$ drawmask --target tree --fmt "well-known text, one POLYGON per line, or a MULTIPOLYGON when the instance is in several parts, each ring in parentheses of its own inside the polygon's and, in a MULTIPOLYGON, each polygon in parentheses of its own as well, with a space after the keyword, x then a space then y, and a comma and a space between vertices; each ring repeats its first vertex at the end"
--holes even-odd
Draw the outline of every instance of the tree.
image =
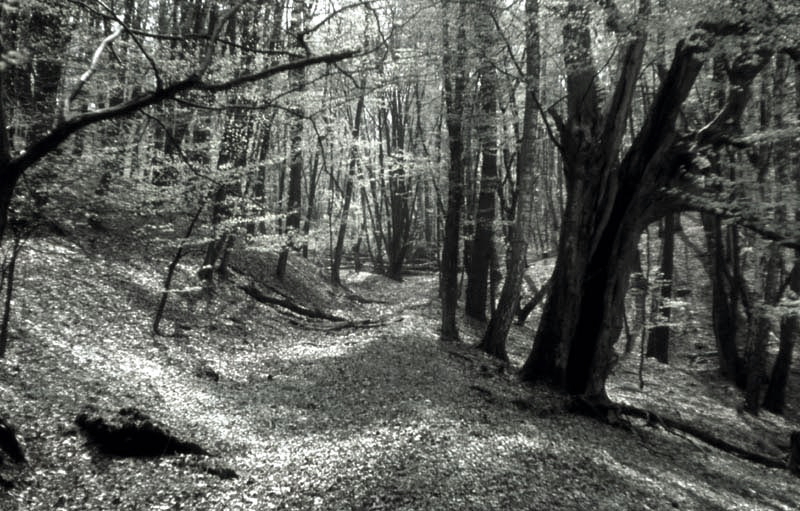
POLYGON ((690 36, 677 41, 673 57, 641 126, 627 149, 623 147, 623 131, 642 63, 647 35, 642 23, 649 11, 649 3, 641 2, 637 19, 628 19, 612 6, 606 25, 624 29, 616 81, 603 109, 593 57, 589 2, 573 0, 567 4, 563 33, 567 79, 566 119, 556 115, 559 133, 558 142, 563 157, 567 197, 552 288, 534 340, 533 348, 520 373, 524 381, 547 381, 572 394, 581 395, 590 401, 608 402, 604 385, 617 357, 612 347, 621 333, 625 294, 640 235, 646 225, 663 216, 697 205, 675 189, 684 189, 692 182, 686 172, 702 173, 707 151, 728 145, 750 98, 750 84, 773 55, 772 45, 761 42, 758 27, 776 18, 767 5, 750 6, 743 16, 696 24, 690 36), (698 129, 678 125, 678 117, 713 46, 729 37, 737 37, 737 49, 726 70, 730 91, 725 105, 711 123, 698 129))
MULTIPOLYGON (((458 259, 461 219, 464 196, 463 184, 464 174, 463 154, 464 146, 463 135, 464 97, 466 85, 466 32, 464 26, 466 15, 466 1, 458 0, 455 41, 451 40, 451 24, 447 16, 442 17, 443 22, 442 35, 443 40, 442 63, 446 109, 446 123, 449 153, 447 206, 445 216, 444 236, 440 267, 440 281, 439 292, 442 302, 442 319, 440 337, 442 341, 450 342, 458 340, 458 331, 456 321, 456 314, 458 303, 458 259)), ((451 0, 443 0, 442 10, 447 13, 451 0)))
POLYGON ((481 53, 477 74, 479 82, 478 101, 480 108, 480 114, 477 121, 477 132, 481 155, 480 178, 478 184, 478 199, 476 204, 474 241, 471 246, 470 264, 467 270, 467 282, 465 306, 465 312, 468 316, 482 320, 486 320, 490 262, 497 257, 494 248, 494 224, 496 216, 496 198, 499 181, 498 176, 498 146, 497 108, 498 80, 496 66, 493 60, 498 38, 493 20, 497 18, 496 9, 492 2, 482 2, 475 23, 475 29, 481 53))
POLYGON ((344 194, 344 202, 341 210, 339 224, 331 269, 331 282, 336 285, 341 285, 340 270, 349 213, 353 192, 354 184, 358 162, 358 143, 364 111, 366 82, 366 76, 362 76, 358 91, 359 95, 357 101, 356 110, 352 128, 352 145, 350 151, 350 160, 348 164, 348 174, 346 180, 344 194))
POLYGON ((661 250, 661 258, 659 270, 660 294, 659 315, 658 319, 659 323, 649 330, 646 355, 655 358, 660 362, 665 364, 669 362, 669 356, 670 328, 669 323, 671 315, 671 309, 669 302, 672 297, 672 285, 674 269, 674 248, 676 227, 678 220, 674 214, 669 214, 664 217, 661 232, 662 245, 661 250))
POLYGON ((519 145, 517 184, 517 201, 509 234, 510 253, 508 257, 507 272, 497 307, 492 314, 489 324, 478 347, 501 360, 507 360, 506 341, 511 324, 518 307, 528 245, 526 232, 531 219, 534 177, 535 146, 534 142, 537 132, 538 103, 540 62, 540 46, 538 22, 539 10, 538 0, 526 0, 525 8, 526 20, 525 77, 525 99, 522 138, 519 145))
MULTIPOLYGON (((291 110, 293 118, 290 132, 289 183, 288 187, 286 225, 288 239, 287 243, 280 252, 275 274, 281 279, 285 274, 289 248, 295 248, 295 240, 300 232, 302 193, 303 161, 302 144, 304 108, 298 100, 291 110)), ((303 37, 309 7, 305 1, 293 0, 292 5, 292 12, 290 26, 290 32, 297 40, 298 49, 303 51, 303 37)), ((304 67, 298 67, 288 71, 292 90, 303 91, 306 86, 304 67)))
MULTIPOLYGON (((318 64, 329 64, 350 58, 358 53, 353 50, 335 51, 317 55, 307 55, 293 60, 265 63, 251 73, 234 76, 222 76, 214 66, 219 64, 217 48, 223 41, 223 30, 248 2, 241 0, 228 9, 208 19, 208 28, 198 37, 202 41, 192 63, 184 70, 166 72, 166 64, 159 64, 142 43, 143 39, 163 40, 171 38, 162 34, 142 32, 131 28, 110 9, 103 13, 116 23, 114 30, 107 34, 95 51, 87 70, 77 82, 70 95, 74 95, 89 81, 101 62, 105 49, 115 40, 124 36, 133 42, 150 70, 144 83, 153 82, 155 86, 147 88, 143 85, 140 92, 128 99, 112 103, 105 107, 78 113, 71 109, 69 101, 65 102, 62 112, 56 114, 53 127, 43 135, 31 140, 23 151, 12 151, 8 132, 4 129, 0 135, 0 240, 5 232, 9 218, 9 208, 20 178, 40 160, 57 149, 71 136, 92 125, 105 121, 130 116, 148 107, 182 96, 191 91, 201 91, 211 94, 246 86, 286 72, 318 64)), ((4 99, 0 104, 0 119, 6 119, 7 104, 4 99)), ((8 67, 0 71, 0 81, 7 83, 8 67)))

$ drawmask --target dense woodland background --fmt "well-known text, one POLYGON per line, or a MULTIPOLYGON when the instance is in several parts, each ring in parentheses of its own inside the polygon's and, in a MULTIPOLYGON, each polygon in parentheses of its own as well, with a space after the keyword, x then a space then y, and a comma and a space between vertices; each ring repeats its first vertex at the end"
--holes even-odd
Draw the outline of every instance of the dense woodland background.
POLYGON ((9 503, 32 509, 142 509, 219 508, 223 495, 237 495, 232 508, 548 508, 746 508, 790 509, 800 503, 790 475, 800 465, 800 387, 794 350, 800 330, 800 6, 791 0, 765 1, 415 0, 411 1, 3 0, 0 4, 0 123, 1 359, 3 482, 9 503), (117 464, 118 475, 95 457, 78 462, 83 437, 107 456, 178 454, 181 461, 159 466, 164 491, 120 489, 115 481, 153 468, 117 464), (114 436, 114 420, 120 428, 191 434, 206 447, 174 438, 146 453, 102 443, 114 436), (341 464, 346 485, 329 482, 337 470, 320 462, 335 445, 314 436, 339 427, 338 442, 380 430, 387 438, 327 461, 341 464), (527 463, 486 454, 452 481, 445 476, 478 435, 488 447, 529 454, 527 463), (362 474, 394 449, 420 455, 416 470, 434 486, 419 483, 409 467, 384 466, 375 488, 362 488, 362 474), (266 485, 268 442, 284 445, 284 477, 313 480, 313 491, 294 480, 266 485), (550 486, 588 459, 603 466, 603 475, 578 470, 575 501, 550 486), (691 458, 698 445, 726 452, 725 467, 691 458), (197 486, 197 466, 209 489, 176 497, 167 489, 197 486), (608 441, 558 435, 604 427, 608 441), (663 493, 654 486, 672 463, 679 465, 663 493), (598 460, 619 448, 623 457, 609 464, 598 460), (72 386, 68 398, 58 389, 61 376, 72 386), (242 499, 247 484, 255 484, 255 496, 242 499), (404 434, 379 429, 393 422, 404 434))

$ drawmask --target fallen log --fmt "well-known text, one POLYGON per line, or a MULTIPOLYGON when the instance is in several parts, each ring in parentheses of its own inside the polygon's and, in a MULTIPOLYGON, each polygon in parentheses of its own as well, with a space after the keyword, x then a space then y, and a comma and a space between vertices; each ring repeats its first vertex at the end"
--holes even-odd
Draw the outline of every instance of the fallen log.
POLYGON ((275 298, 267 295, 253 285, 241 285, 238 287, 255 300, 267 305, 275 305, 279 306, 306 317, 316 319, 320 319, 332 321, 347 321, 346 318, 327 313, 323 311, 308 308, 295 303, 287 298, 275 298))

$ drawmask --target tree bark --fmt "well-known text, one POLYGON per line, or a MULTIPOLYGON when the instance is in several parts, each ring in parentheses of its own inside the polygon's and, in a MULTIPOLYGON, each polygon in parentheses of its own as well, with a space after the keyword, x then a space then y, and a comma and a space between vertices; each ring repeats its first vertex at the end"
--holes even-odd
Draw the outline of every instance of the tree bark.
MULTIPOLYGON (((286 242, 280 252, 275 273, 277 277, 282 279, 285 275, 289 249, 297 249, 296 240, 300 232, 301 222, 301 212, 303 165, 302 139, 303 135, 303 120, 305 113, 301 100, 297 99, 295 104, 291 109, 290 147, 289 180, 287 193, 286 242)), ((306 0, 294 0, 292 7, 290 34, 300 34, 305 28, 307 9, 306 0)), ((304 91, 306 84, 305 71, 303 67, 289 71, 289 80, 291 89, 297 93, 304 91)))
POLYGON ((715 215, 703 214, 703 221, 710 260, 712 295, 711 311, 712 315, 712 326, 717 346, 719 366, 719 371, 722 376, 740 386, 744 384, 744 361, 738 353, 737 342, 740 326, 739 299, 739 292, 733 280, 725 255, 726 251, 721 218, 715 215))
MULTIPOLYGON (((786 387, 788 383, 794 348, 800 335, 800 315, 795 309, 780 317, 779 349, 771 373, 763 404, 764 408, 774 413, 784 413, 786 398, 786 387)), ((794 194, 800 194, 800 159, 797 155, 789 156, 788 147, 782 146, 778 148, 779 169, 782 163, 790 163, 789 167, 794 169, 793 175, 789 175, 784 171, 778 171, 777 178, 782 189, 793 190, 794 194)), ((778 106, 774 117, 776 127, 780 129, 785 126, 783 111, 785 92, 785 81, 789 73, 788 58, 784 55, 776 56, 776 75, 774 93, 778 106)), ((800 296, 800 251, 795 250, 793 254, 793 265, 788 277, 788 288, 796 296, 800 296)), ((794 66, 795 84, 795 94, 791 103, 796 111, 800 106, 800 61, 796 61, 794 66)), ((786 222, 789 215, 784 206, 778 209, 779 221, 786 222)), ((800 209, 796 209, 793 214, 794 223, 800 221, 800 209)))
MULTIPOLYGON (((491 3, 483 2, 480 11, 476 17, 476 30, 482 54, 482 61, 478 73, 480 83, 478 97, 481 109, 480 121, 477 128, 481 154, 481 168, 477 206, 475 217, 475 235, 471 250, 471 263, 468 269, 465 306, 465 315, 481 320, 486 320, 489 276, 494 242, 494 223, 496 215, 496 199, 498 184, 498 156, 497 141, 498 137, 496 116, 497 104, 497 72, 491 58, 494 53, 496 36, 493 21, 495 17, 491 3)), ((507 308, 506 313, 511 318, 515 308, 507 308)))
POLYGON ((698 150, 719 143, 740 118, 748 101, 750 84, 772 54, 763 47, 736 60, 729 68, 729 76, 737 82, 725 107, 712 123, 688 137, 679 134, 675 123, 715 39, 704 28, 678 43, 669 69, 664 76, 642 126, 619 162, 618 158, 624 130, 642 60, 645 36, 641 31, 628 38, 620 52, 619 76, 601 116, 595 69, 592 61, 589 7, 584 1, 569 1, 563 34, 566 50, 567 88, 567 119, 563 122, 557 117, 567 194, 552 289, 544 309, 532 350, 520 373, 525 382, 546 381, 569 393, 581 395, 589 402, 608 402, 604 383, 617 358, 612 348, 622 329, 623 301, 640 234, 648 223, 682 208, 682 202, 664 190, 680 183, 682 171, 698 150))
MULTIPOLYGON (((506 275, 498 305, 492 315, 488 326, 478 347, 489 354, 503 360, 507 360, 506 341, 511 324, 519 307, 520 293, 525 267, 525 257, 528 245, 527 230, 531 219, 533 197, 535 149, 534 141, 537 134, 537 113, 536 106, 539 87, 540 57, 538 19, 538 0, 526 0, 526 84, 522 140, 520 144, 518 162, 517 201, 514 218, 509 233, 510 252, 506 275)), ((521 323, 525 317, 520 315, 521 323)))
POLYGON ((672 296, 672 284, 674 269, 674 246, 676 222, 676 216, 671 214, 664 218, 662 234, 662 249, 659 276, 660 282, 660 290, 659 323, 650 330, 647 342, 646 356, 656 358, 660 363, 669 364, 669 352, 670 330, 669 324, 671 315, 671 309, 668 303, 672 296))
POLYGON ((345 185, 344 200, 340 216, 340 220, 331 268, 331 280, 334 285, 341 286, 340 269, 344 247, 349 211, 353 193, 354 182, 356 175, 356 169, 358 162, 358 143, 364 107, 366 82, 366 77, 362 77, 359 89, 359 97, 357 103, 353 127, 351 132, 352 136, 352 145, 350 151, 350 157, 347 180, 345 185))
POLYGON ((767 309, 776 305, 779 299, 778 290, 778 273, 780 262, 780 250, 774 242, 768 249, 768 255, 765 264, 764 289, 763 304, 754 312, 756 325, 754 331, 748 332, 749 348, 747 352, 745 398, 744 410, 752 414, 757 414, 761 405, 761 393, 766 371, 766 357, 767 341, 772 330, 771 312, 767 309))
POLYGON ((464 100, 464 94, 466 83, 465 57, 466 51, 466 36, 464 27, 466 4, 465 0, 458 0, 458 18, 455 24, 458 28, 455 37, 455 48, 450 40, 450 31, 451 23, 446 14, 451 1, 445 0, 443 4, 445 14, 443 18, 443 68, 446 110, 446 124, 449 140, 448 193, 440 271, 441 271, 439 292, 442 303, 441 311, 442 319, 440 337, 442 341, 449 342, 458 341, 458 330, 456 322, 456 314, 458 302, 458 261, 461 214, 464 199, 463 184, 464 175, 463 160, 463 136, 462 131, 464 100))

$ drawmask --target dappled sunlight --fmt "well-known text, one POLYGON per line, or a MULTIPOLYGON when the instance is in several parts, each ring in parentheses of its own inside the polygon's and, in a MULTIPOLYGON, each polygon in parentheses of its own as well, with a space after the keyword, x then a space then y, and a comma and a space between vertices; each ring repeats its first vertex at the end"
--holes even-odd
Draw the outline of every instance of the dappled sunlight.
MULTIPOLYGON (((33 269, 44 263, 57 278, 25 280, 19 301, 32 304, 23 315, 25 341, 14 345, 11 355, 24 369, 12 379, 10 363, 0 365, 12 384, 0 386, 0 396, 21 411, 19 417, 37 417, 27 427, 43 431, 40 437, 31 437, 31 456, 38 470, 18 498, 31 510, 50 510, 62 487, 75 487, 67 498, 74 509, 113 509, 123 496, 136 509, 176 509, 180 502, 192 502, 192 509, 570 509, 665 508, 742 509, 753 503, 782 510, 797 491, 787 474, 769 472, 654 428, 632 433, 565 413, 558 397, 543 389, 532 392, 518 385, 513 370, 497 372, 491 360, 465 346, 447 347, 439 345, 435 276, 413 276, 400 283, 365 273, 359 282, 347 276, 353 291, 377 303, 358 304, 346 314, 403 319, 373 326, 326 331, 324 322, 289 321, 269 307, 243 301, 235 289, 222 287, 212 297, 174 297, 174 309, 187 327, 180 337, 152 337, 148 332, 153 297, 141 288, 158 279, 154 269, 113 264, 79 255, 26 262, 33 269), (203 444, 222 465, 232 467, 240 477, 228 481, 195 471, 191 454, 155 460, 99 460, 87 451, 82 436, 68 433, 76 413, 87 403, 112 411, 135 405, 181 435, 203 444), (197 367, 213 368, 219 382, 198 376, 197 367), (97 279, 65 279, 73 273, 106 275, 97 279), (45 406, 58 425, 50 425, 38 416, 45 406), (115 278, 137 286, 114 285, 115 278), (697 468, 710 463, 712 467, 699 474, 697 468), (749 481, 740 492, 738 480, 749 481)), ((762 421, 774 430, 786 427, 774 416, 745 423, 736 412, 703 393, 702 383, 682 372, 647 362, 645 391, 638 391, 632 362, 625 362, 608 385, 614 399, 677 414, 696 416, 731 430, 726 437, 744 439, 760 431, 762 421)), ((514 327, 509 341, 511 353, 523 354, 530 346, 532 329, 514 327)), ((465 344, 477 340, 480 324, 463 328, 465 344)))

